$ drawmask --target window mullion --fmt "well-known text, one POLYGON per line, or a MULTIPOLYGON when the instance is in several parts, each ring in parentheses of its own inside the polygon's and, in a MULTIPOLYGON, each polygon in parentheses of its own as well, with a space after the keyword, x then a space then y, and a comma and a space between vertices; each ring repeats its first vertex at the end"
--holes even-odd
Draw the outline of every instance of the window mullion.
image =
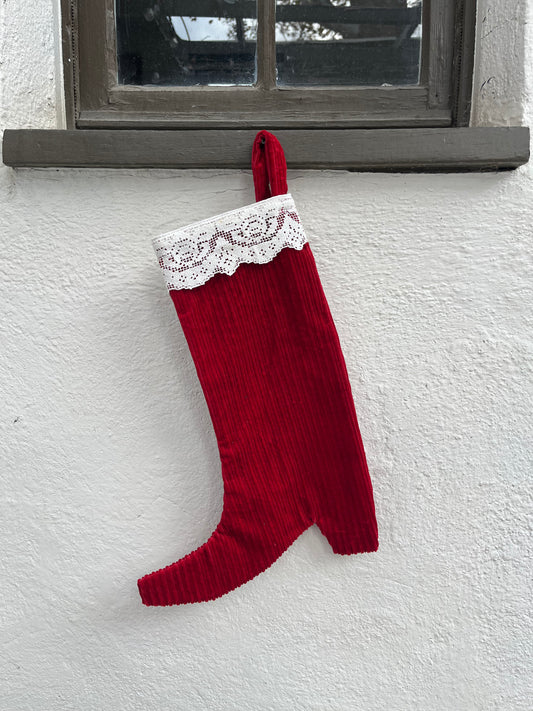
POLYGON ((257 87, 264 90, 272 90, 276 85, 276 59, 275 36, 275 15, 276 7, 275 0, 257 0, 257 15, 258 19, 257 28, 257 87))

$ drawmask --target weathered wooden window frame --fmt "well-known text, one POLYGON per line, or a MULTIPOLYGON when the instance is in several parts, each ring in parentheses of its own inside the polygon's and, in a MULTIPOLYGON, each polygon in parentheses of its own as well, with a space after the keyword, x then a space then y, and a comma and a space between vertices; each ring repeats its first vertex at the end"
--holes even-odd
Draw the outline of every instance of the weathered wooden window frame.
POLYGON ((117 63, 114 0, 62 0, 65 87, 68 128, 187 128, 191 129, 222 128, 321 128, 428 127, 467 126, 469 120, 471 82, 473 67, 476 0, 424 0, 420 85, 381 87, 276 87, 275 70, 275 0, 258 0, 257 83, 253 86, 217 87, 144 87, 118 85, 117 80, 117 63))
MULTIPOLYGON (((525 127, 469 127, 475 40, 476 0, 428 0, 424 1, 421 80, 420 86, 365 88, 276 87, 274 62, 258 61, 258 81, 255 87, 138 87, 117 85, 114 0, 61 0, 63 35, 62 42, 67 130, 6 129, 3 138, 3 162, 16 167, 249 168, 249 153, 256 129, 274 129, 283 143, 289 168, 322 168, 370 171, 445 171, 513 169, 529 161, 529 129, 525 127)), ((275 1, 261 1, 262 23, 258 29, 258 56, 275 57, 275 1)))

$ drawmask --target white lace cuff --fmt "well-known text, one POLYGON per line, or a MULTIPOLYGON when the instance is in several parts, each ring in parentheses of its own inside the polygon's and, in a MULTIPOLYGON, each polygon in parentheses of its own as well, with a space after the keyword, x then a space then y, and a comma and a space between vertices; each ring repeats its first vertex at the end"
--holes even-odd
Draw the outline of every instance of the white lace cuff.
POLYGON ((232 275, 242 263, 264 264, 270 261, 286 246, 301 251, 307 240, 291 195, 287 194, 273 197, 178 229, 156 237, 152 242, 169 290, 191 289, 203 284, 218 273, 232 275))

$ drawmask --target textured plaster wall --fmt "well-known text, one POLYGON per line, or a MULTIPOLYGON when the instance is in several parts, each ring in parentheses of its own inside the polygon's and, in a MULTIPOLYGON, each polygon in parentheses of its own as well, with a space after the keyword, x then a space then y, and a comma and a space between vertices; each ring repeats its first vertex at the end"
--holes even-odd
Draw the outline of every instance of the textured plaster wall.
MULTIPOLYGON (((389 175, 291 171, 289 181, 312 245, 345 352, 375 490, 381 545, 377 554, 335 557, 317 529, 308 530, 272 568, 241 588, 212 603, 160 609, 144 609, 136 592, 136 578, 185 554, 207 539, 221 513, 222 492, 216 444, 194 368, 151 250, 151 235, 253 201, 248 171, 0 170, 1 244, 0 263, 0 473, 2 488, 0 519, 0 706, 3 711, 197 710, 280 711, 527 711, 531 708, 530 573, 532 345, 532 170, 530 165, 511 173, 458 175, 389 175)), ((61 123, 52 3, 42 0, 26 5, 8 0, 2 4, 2 127, 52 127, 61 123)), ((525 3, 482 2, 474 113, 478 123, 533 123, 524 77, 531 82, 532 35, 525 3)))

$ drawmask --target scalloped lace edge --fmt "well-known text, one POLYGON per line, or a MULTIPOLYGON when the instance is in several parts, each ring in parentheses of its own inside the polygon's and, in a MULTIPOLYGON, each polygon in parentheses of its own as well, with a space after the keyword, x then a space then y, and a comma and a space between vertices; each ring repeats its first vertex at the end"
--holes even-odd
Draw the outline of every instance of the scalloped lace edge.
POLYGON ((204 284, 216 274, 233 275, 241 264, 264 264, 270 262, 286 247, 301 250, 307 242, 292 196, 285 194, 254 203, 163 234, 153 239, 152 243, 169 290, 190 289, 204 284))

